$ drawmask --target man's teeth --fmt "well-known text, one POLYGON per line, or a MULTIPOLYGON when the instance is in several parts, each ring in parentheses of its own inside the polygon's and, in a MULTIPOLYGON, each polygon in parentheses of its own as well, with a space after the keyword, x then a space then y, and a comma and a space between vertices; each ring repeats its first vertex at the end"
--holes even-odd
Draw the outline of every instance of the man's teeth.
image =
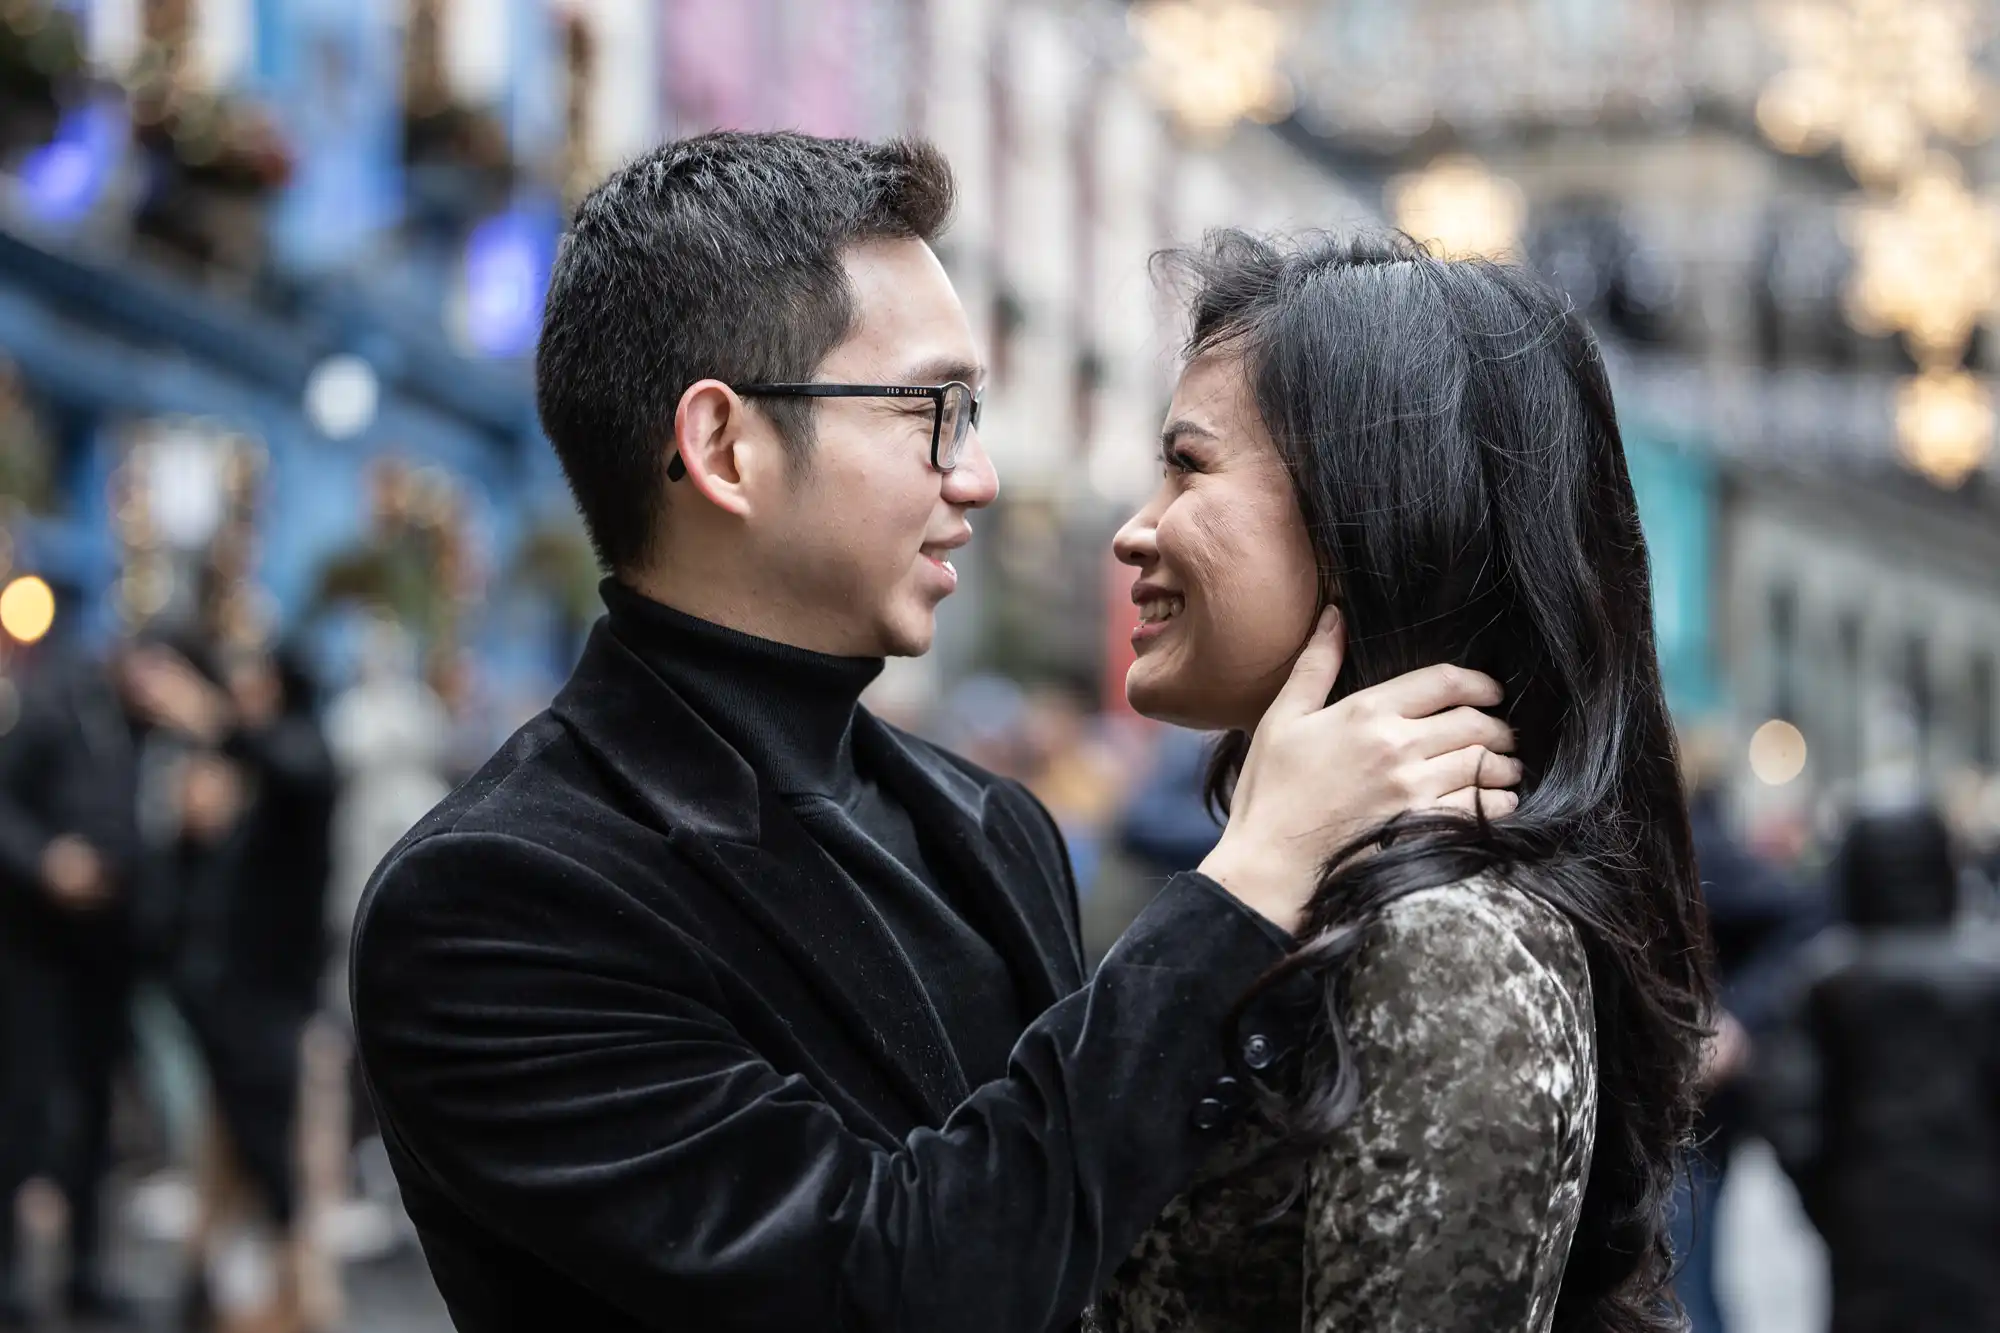
POLYGON ((1184 599, 1177 596, 1149 601, 1140 605, 1140 624, 1149 624, 1160 623, 1171 619, 1180 612, 1184 605, 1184 599))

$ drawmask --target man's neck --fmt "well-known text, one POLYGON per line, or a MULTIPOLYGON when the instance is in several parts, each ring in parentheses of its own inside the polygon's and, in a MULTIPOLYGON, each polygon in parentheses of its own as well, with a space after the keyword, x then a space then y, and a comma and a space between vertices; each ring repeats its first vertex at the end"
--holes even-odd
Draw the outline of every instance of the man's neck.
POLYGON ((612 633, 649 666, 778 790, 842 797, 855 781, 850 732, 860 696, 882 670, 881 658, 832 656, 728 626, 666 603, 619 580, 608 580, 602 587, 612 633))

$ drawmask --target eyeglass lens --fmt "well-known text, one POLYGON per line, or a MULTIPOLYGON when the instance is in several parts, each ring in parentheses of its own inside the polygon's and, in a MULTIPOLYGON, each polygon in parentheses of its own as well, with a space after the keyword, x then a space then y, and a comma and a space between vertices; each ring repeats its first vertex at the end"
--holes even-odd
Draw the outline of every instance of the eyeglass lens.
POLYGON ((936 466, 942 470, 948 470, 955 466, 972 424, 973 410, 973 395, 967 386, 954 383, 946 387, 941 410, 936 466))

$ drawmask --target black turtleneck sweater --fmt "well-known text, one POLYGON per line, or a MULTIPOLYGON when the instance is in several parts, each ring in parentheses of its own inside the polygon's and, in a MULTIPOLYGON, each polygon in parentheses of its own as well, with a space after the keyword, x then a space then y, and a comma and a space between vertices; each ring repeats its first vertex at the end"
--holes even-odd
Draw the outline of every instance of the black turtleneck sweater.
POLYGON ((601 591, 621 639, 755 769, 761 783, 780 793, 817 843, 864 889, 913 965, 972 1087, 1005 1075, 1009 1053, 1026 1021, 1005 959, 972 925, 934 871, 913 819, 893 795, 857 764, 851 735, 862 692, 883 670, 883 659, 827 655, 755 637, 690 616, 607 579, 601 591))

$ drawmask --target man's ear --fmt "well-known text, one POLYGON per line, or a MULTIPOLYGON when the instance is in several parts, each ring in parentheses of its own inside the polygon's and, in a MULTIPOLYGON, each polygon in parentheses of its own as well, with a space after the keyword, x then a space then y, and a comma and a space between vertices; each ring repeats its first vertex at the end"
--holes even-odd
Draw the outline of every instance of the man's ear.
POLYGON ((716 507, 740 516, 749 513, 750 498, 746 491, 743 446, 750 415, 742 399, 727 385, 715 379, 704 379, 689 386, 676 408, 673 436, 674 456, 685 470, 684 480, 716 507))

